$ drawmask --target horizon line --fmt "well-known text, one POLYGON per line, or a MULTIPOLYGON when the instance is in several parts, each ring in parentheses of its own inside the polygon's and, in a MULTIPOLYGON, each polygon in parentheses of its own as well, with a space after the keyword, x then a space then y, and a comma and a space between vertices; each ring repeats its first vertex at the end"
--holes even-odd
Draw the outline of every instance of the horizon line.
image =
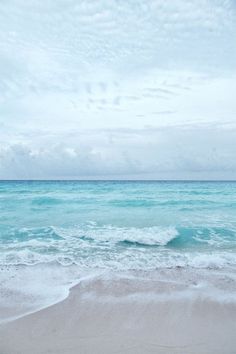
POLYGON ((236 182, 236 179, 183 179, 0 179, 0 183, 3 182, 236 182))

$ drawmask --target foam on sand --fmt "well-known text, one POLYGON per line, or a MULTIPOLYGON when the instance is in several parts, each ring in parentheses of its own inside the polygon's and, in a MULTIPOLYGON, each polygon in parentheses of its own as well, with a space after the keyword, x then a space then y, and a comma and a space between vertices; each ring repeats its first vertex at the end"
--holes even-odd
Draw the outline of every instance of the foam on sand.
POLYGON ((62 353, 77 354, 75 353, 100 354, 118 352, 130 354, 156 353, 165 354, 203 354, 207 353, 222 354, 233 354, 236 346, 235 332, 236 328, 236 303, 231 301, 218 301, 216 297, 212 298, 201 296, 201 291, 204 287, 204 283, 194 283, 196 279, 192 279, 192 284, 188 283, 188 275, 184 272, 180 277, 182 281, 176 281, 177 272, 167 280, 166 274, 162 274, 163 279, 153 278, 153 274, 143 272, 138 280, 132 273, 123 277, 96 277, 81 283, 71 290, 69 297, 64 301, 41 311, 0 327, 0 350, 5 354, 13 354, 20 353, 29 354, 33 353, 42 354, 48 352, 53 354, 62 353), (183 298, 180 294, 186 294, 183 298))

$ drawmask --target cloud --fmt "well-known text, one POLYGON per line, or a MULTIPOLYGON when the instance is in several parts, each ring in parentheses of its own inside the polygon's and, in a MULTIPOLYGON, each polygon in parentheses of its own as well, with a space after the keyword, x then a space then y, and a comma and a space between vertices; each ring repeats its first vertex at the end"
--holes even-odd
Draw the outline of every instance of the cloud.
POLYGON ((235 7, 233 1, 221 0, 176 0, 167 2, 163 0, 139 1, 123 1, 123 2, 99 0, 89 2, 81 1, 69 1, 64 0, 56 3, 52 1, 42 2, 35 0, 28 2, 21 0, 8 2, 2 1, 0 5, 0 22, 1 64, 0 75, 7 80, 1 80, 2 92, 15 94, 17 89, 24 94, 33 87, 38 91, 55 89, 62 90, 68 89, 73 90, 81 84, 81 78, 86 75, 88 80, 107 70, 127 76, 144 72, 157 66, 166 69, 189 67, 210 70, 224 67, 224 60, 228 61, 227 67, 235 67, 236 51, 234 44, 235 38, 235 7))
POLYGON ((195 178, 215 178, 225 176, 232 178, 236 178, 236 167, 234 145, 236 137, 236 127, 218 126, 199 127, 189 126, 180 126, 173 129, 167 127, 156 129, 152 127, 141 130, 130 129, 84 132, 79 135, 73 134, 67 137, 66 141, 58 143, 58 136, 54 141, 50 138, 51 143, 44 146, 20 143, 2 147, 0 151, 0 178, 23 179, 29 179, 40 178, 44 179, 57 178, 104 178, 118 178, 126 176, 132 176, 137 179, 152 176, 152 178, 195 178))
POLYGON ((100 176, 145 176, 183 178, 188 176, 216 176, 223 178, 234 176, 234 164, 232 154, 235 144, 236 102, 234 96, 236 89, 236 7, 233 0, 147 0, 137 1, 95 0, 89 1, 81 0, 39 1, 10 0, 0 2, 0 178, 76 178, 100 176), (218 129, 224 129, 221 137, 218 129))

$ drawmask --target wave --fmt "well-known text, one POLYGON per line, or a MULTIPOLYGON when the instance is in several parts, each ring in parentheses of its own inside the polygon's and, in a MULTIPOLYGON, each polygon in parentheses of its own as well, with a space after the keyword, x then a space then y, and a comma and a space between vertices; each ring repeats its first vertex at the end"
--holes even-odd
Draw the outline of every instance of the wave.
POLYGON ((62 204, 64 203, 64 199, 49 197, 44 196, 42 197, 33 198, 31 202, 32 205, 41 206, 49 206, 53 205, 62 204))
POLYGON ((215 252, 211 254, 199 252, 187 252, 183 253, 179 252, 164 252, 159 254, 154 252, 147 255, 145 251, 135 253, 128 248, 125 252, 112 252, 108 254, 107 249, 97 252, 92 252, 88 255, 63 253, 59 254, 56 253, 46 254, 35 252, 31 250, 22 250, 17 252, 8 252, 1 255, 0 266, 31 266, 47 264, 65 266, 78 266, 78 271, 91 270, 103 270, 103 269, 124 271, 122 270, 150 270, 183 268, 206 269, 221 269, 225 268, 236 267, 236 255, 229 252, 215 252))
POLYGON ((218 208, 221 207, 234 208, 236 205, 235 201, 229 203, 224 201, 205 199, 207 198, 191 199, 193 198, 177 199, 174 198, 170 199, 156 199, 151 197, 144 199, 139 198, 133 199, 117 199, 111 200, 107 203, 114 207, 120 207, 125 208, 130 207, 134 208, 151 207, 174 207, 178 209, 184 210, 184 208, 190 209, 203 208, 207 209, 214 207, 218 208))
POLYGON ((132 207, 132 208, 135 207, 139 208, 146 207, 152 207, 157 205, 157 202, 152 200, 144 199, 126 199, 128 200, 123 199, 121 200, 112 200, 108 203, 112 205, 112 206, 119 207, 125 207, 123 208, 132 207))
MULTIPOLYGON (((87 234, 87 239, 104 242, 119 243, 123 242, 127 244, 129 243, 132 244, 152 246, 165 246, 171 241, 179 235, 178 231, 173 227, 162 228, 160 227, 147 227, 141 228, 129 227, 116 227, 109 225, 110 226, 98 227, 94 227, 88 230, 82 232, 87 234)), ((85 234, 81 237, 84 238, 85 234)))
POLYGON ((194 228, 162 227, 156 226, 139 228, 135 227, 120 227, 112 225, 99 225, 93 221, 82 225, 62 228, 52 226, 48 227, 12 229, 4 228, 0 230, 6 235, 0 239, 1 248, 0 259, 0 265, 34 265, 40 263, 47 263, 56 262, 65 266, 75 264, 81 267, 125 269, 150 269, 166 267, 221 267, 236 264, 236 256, 234 252, 236 245, 235 229, 202 227, 203 228, 194 228))

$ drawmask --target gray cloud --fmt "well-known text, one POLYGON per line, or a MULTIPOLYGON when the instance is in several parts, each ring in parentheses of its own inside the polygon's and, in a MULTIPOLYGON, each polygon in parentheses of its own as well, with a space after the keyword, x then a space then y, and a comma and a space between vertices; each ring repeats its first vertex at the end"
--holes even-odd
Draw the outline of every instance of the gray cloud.
POLYGON ((138 178, 235 178, 235 165, 233 153, 235 146, 236 103, 235 99, 236 83, 236 8, 234 0, 148 0, 136 1, 96 0, 90 1, 62 0, 58 1, 22 0, 0 1, 0 178, 77 178, 103 176, 109 178, 131 176, 138 178))
POLYGON ((177 176, 181 178, 203 178, 207 176, 215 178, 225 176, 236 179, 236 167, 234 145, 236 137, 236 129, 217 127, 199 127, 183 126, 183 127, 156 129, 151 127, 144 130, 134 130, 130 129, 117 131, 85 132, 80 134, 68 136, 66 142, 54 142, 46 147, 22 143, 7 145, 0 150, 0 178, 20 178, 24 179, 43 178, 92 178, 102 176, 109 178, 124 176, 132 176, 136 178, 145 178, 150 175, 154 178, 173 178, 177 176))

